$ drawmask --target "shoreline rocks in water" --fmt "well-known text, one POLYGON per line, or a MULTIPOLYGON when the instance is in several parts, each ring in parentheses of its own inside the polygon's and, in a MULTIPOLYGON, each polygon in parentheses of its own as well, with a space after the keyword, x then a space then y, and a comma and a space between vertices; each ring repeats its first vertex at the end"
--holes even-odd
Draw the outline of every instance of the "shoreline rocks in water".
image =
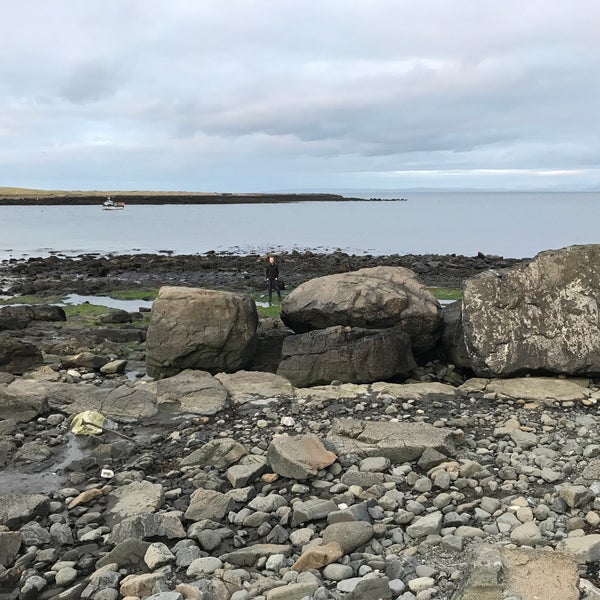
MULTIPOLYGON (((598 441, 600 382, 593 374, 575 379, 555 376, 504 379, 472 377, 451 365, 433 362, 414 367, 404 383, 383 381, 295 387, 274 373, 243 372, 213 374, 190 370, 156 381, 103 371, 129 342, 101 342, 113 350, 97 361, 87 354, 98 342, 92 331, 81 331, 69 341, 50 339, 70 324, 33 321, 16 334, 35 337, 50 364, 17 376, 0 373, 0 575, 0 598, 117 600, 123 598, 230 600, 367 600, 378 598, 412 600, 501 598, 592 599, 600 594, 597 565, 600 560, 600 445, 598 441), (74 437, 68 430, 71 417, 85 410, 97 410, 107 418, 98 435, 74 437)), ((144 341, 134 342, 143 374, 144 341)), ((133 318, 120 326, 133 331, 145 328, 133 318)))

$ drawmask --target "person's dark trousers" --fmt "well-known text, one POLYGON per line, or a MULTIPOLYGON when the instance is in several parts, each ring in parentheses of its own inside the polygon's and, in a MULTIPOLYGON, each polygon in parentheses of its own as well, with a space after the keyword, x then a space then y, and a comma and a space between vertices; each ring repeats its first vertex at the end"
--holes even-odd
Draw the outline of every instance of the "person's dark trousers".
POLYGON ((274 279, 269 279, 268 283, 269 303, 272 301, 272 293, 274 289, 277 293, 279 300, 281 300, 281 294, 278 280, 274 279))

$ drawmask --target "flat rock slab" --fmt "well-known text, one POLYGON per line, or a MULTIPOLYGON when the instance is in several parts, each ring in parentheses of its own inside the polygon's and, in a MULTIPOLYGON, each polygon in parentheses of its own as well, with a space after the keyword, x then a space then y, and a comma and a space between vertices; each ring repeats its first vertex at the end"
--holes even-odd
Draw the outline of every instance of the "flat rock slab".
POLYGON ((449 430, 435 427, 425 423, 404 423, 364 421, 351 418, 336 420, 327 438, 340 455, 347 454, 355 454, 361 457, 375 456, 388 458, 394 465, 414 460, 418 460, 426 448, 432 448, 448 456, 452 456, 455 452, 455 444, 456 434, 449 430))
POLYGON ((185 413, 210 416, 224 409, 228 403, 228 394, 221 382, 206 371, 188 369, 174 376, 160 380, 157 384, 157 405, 171 405, 174 409, 185 413))
POLYGON ((576 563, 564 554, 523 548, 517 549, 509 549, 488 545, 474 546, 468 577, 451 600, 501 600, 507 596, 516 597, 522 600, 578 600, 580 596, 578 586, 579 577, 576 563))
POLYGON ((222 373, 217 374, 216 377, 227 391, 232 401, 236 404, 245 404, 257 398, 262 398, 288 396, 294 396, 294 389, 291 383, 284 377, 269 372, 247 371, 242 370, 232 374, 222 373))
POLYGON ((156 415, 158 411, 156 400, 156 383, 144 383, 126 384, 113 389, 104 389, 88 384, 61 383, 19 378, 4 388, 3 393, 20 401, 23 406, 48 406, 71 415, 89 410, 96 411, 115 421, 130 422, 156 415))
POLYGON ((370 385, 373 392, 390 396, 402 401, 414 400, 419 401, 424 399, 449 400, 456 398, 458 392, 455 387, 445 384, 435 382, 429 383, 397 384, 384 382, 377 382, 370 385))
POLYGON ((157 509, 161 507, 164 501, 164 490, 162 485, 153 483, 146 481, 141 481, 115 488, 107 497, 107 504, 104 516, 106 523, 111 527, 126 518, 141 514, 150 513, 154 513, 157 509))
POLYGON ((591 397, 592 391, 573 381, 553 378, 537 377, 528 377, 524 378, 504 379, 493 379, 473 378, 464 383, 459 389, 465 393, 495 394, 498 399, 506 399, 519 400, 547 405, 553 405, 568 402, 581 402, 591 397))
POLYGON ((304 388, 296 388, 295 393, 297 398, 317 401, 326 400, 352 400, 369 396, 371 388, 370 384, 359 384, 345 383, 338 385, 327 385, 304 388))

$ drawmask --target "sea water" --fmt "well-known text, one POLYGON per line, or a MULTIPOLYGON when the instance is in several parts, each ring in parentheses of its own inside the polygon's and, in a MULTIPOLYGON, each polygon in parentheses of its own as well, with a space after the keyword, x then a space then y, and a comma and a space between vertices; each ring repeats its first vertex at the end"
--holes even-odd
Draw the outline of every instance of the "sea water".
POLYGON ((530 257, 543 250, 575 244, 600 243, 600 193, 417 193, 372 191, 362 195, 369 197, 406 198, 406 201, 306 202, 277 204, 225 205, 130 205, 121 211, 104 211, 99 206, 0 206, 0 259, 48 255, 52 253, 71 255, 86 253, 115 254, 165 252, 179 254, 205 253, 211 250, 239 254, 312 249, 322 253, 338 249, 349 253, 382 255, 393 254, 453 254, 473 255, 479 252, 517 258, 530 257))

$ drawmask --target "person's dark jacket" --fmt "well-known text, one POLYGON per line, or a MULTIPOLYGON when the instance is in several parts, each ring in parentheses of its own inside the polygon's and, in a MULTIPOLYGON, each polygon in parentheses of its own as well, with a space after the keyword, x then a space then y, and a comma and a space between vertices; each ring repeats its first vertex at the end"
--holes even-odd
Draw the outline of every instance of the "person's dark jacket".
POLYGON ((266 278, 267 280, 271 280, 278 279, 279 275, 279 271, 278 266, 276 263, 267 263, 266 268, 266 278))

